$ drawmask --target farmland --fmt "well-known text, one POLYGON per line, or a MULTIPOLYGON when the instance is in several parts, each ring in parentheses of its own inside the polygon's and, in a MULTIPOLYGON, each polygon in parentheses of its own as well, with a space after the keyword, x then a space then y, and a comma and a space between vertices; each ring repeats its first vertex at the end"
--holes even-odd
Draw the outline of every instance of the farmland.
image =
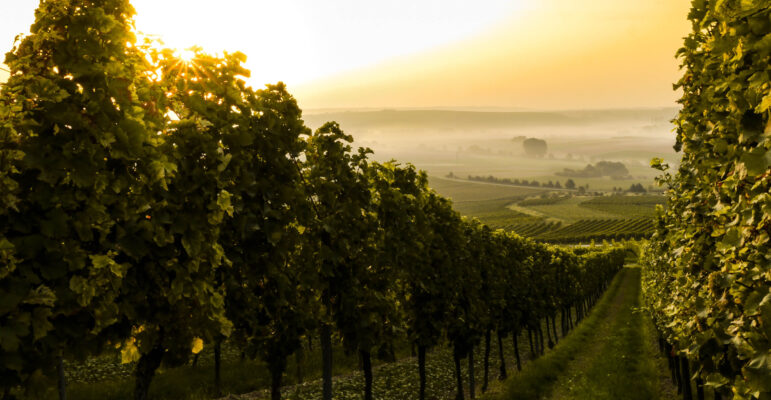
POLYGON ((454 180, 432 176, 430 179, 430 187, 451 200, 457 207, 461 204, 500 199, 506 198, 511 199, 520 199, 531 196, 537 196, 546 191, 544 189, 478 182, 463 180, 454 180))
POLYGON ((653 218, 656 212, 656 206, 664 205, 664 197, 656 195, 627 195, 581 196, 562 193, 556 193, 552 196, 542 197, 548 189, 516 187, 467 181, 431 178, 431 185, 439 192, 455 199, 454 206, 462 214, 473 217, 494 228, 500 228, 539 240, 558 243, 588 242, 593 240, 643 238, 651 234, 653 230, 653 218))

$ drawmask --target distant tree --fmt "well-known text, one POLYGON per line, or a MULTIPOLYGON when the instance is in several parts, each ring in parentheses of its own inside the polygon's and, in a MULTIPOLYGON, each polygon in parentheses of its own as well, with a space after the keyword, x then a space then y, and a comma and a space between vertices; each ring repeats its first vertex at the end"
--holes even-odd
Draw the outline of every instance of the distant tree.
POLYGON ((583 186, 582 186, 578 188, 578 193, 581 194, 585 194, 586 190, 583 186))
POLYGON ((607 176, 620 178, 629 176, 629 171, 623 163, 619 162, 600 161, 596 164, 596 168, 601 172, 602 176, 607 176))
POLYGON ((557 176, 574 177, 583 177, 587 178, 596 177, 601 177, 606 176, 617 179, 621 179, 629 177, 629 172, 625 165, 620 162, 601 161, 594 165, 588 164, 581 170, 574 170, 566 167, 563 171, 555 173, 557 176))
POLYGON ((528 138, 522 142, 525 153, 529 156, 542 157, 546 155, 548 147, 546 141, 540 139, 532 138, 528 138))
POLYGON ((559 181, 556 181, 554 185, 554 188, 561 189, 562 187, 562 186, 559 181))
POLYGON ((628 192, 633 193, 645 193, 647 192, 645 188, 639 183, 635 184, 632 184, 628 190, 628 192))
POLYGON ((575 183, 572 179, 568 179, 565 183, 565 188, 567 189, 571 189, 571 190, 576 188, 576 184, 575 183))

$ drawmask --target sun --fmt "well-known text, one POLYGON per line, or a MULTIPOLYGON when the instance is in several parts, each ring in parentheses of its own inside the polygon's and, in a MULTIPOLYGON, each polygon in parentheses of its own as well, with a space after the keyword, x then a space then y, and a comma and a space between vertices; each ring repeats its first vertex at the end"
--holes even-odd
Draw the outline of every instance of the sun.
POLYGON ((175 55, 183 62, 187 64, 192 64, 196 57, 196 51, 192 49, 179 49, 175 51, 175 55))

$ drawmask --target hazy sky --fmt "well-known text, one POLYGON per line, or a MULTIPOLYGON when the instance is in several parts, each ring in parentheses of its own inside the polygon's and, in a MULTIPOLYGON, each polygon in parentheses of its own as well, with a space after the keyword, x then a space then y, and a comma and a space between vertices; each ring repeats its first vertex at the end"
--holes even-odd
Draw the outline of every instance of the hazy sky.
MULTIPOLYGON (((132 0, 137 10, 137 29, 160 36, 169 46, 186 47, 197 44, 209 51, 241 51, 248 54, 253 86, 283 80, 305 108, 368 107, 510 107, 531 109, 672 106, 677 96, 671 86, 680 74, 674 54, 689 28, 686 18, 690 0, 400 0, 378 1, 344 0, 285 0, 281 1, 227 0, 132 0)), ((38 0, 0 0, 0 51, 10 50, 15 35, 29 30, 38 0)), ((0 70, 0 81, 8 75, 0 70)))

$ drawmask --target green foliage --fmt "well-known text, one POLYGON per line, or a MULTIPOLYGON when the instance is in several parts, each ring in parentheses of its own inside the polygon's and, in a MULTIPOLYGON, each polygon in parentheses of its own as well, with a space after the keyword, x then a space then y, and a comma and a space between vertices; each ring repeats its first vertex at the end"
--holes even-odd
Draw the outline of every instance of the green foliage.
POLYGON ((122 243, 130 239, 132 227, 142 223, 151 198, 148 187, 163 180, 151 170, 164 162, 157 150, 158 140, 154 134, 160 123, 156 106, 150 102, 150 82, 143 74, 147 66, 136 45, 129 18, 134 10, 126 1, 73 1, 41 2, 30 35, 18 41, 5 60, 12 74, 0 93, 0 185, 2 189, 0 213, 0 300, 0 388, 23 383, 52 372, 55 357, 64 354, 80 358, 99 351, 100 345, 120 337, 124 329, 115 325, 121 313, 116 303, 129 266, 122 243))
POLYGON ((651 165, 665 172, 659 180, 668 187, 668 208, 661 213, 653 239, 643 257, 645 300, 662 336, 680 352, 698 365, 696 374, 725 395, 731 394, 736 398, 767 398, 771 393, 771 364, 768 359, 771 342, 771 296, 769 227, 771 223, 769 158, 771 143, 769 127, 771 43, 768 39, 771 13, 767 1, 711 1, 695 0, 689 15, 693 30, 678 53, 685 73, 676 86, 683 90, 682 109, 675 122, 677 129, 677 149, 683 152, 679 169, 671 174, 659 159, 651 165))
MULTIPOLYGON (((517 205, 510 205, 509 208, 522 212, 527 212, 544 217, 554 219, 560 220, 564 222, 576 222, 580 220, 593 219, 619 219, 629 217, 623 211, 618 213, 609 212, 612 207, 606 210, 604 207, 586 207, 583 203, 593 200, 594 196, 584 196, 578 195, 565 198, 552 204, 531 205, 524 207, 517 205)), ((649 208, 651 212, 655 212, 655 207, 651 206, 649 208)))
POLYGON ((368 149, 351 149, 352 137, 331 121, 312 134, 302 121, 300 108, 281 82, 258 91, 245 86, 245 55, 236 53, 216 57, 197 52, 193 60, 185 61, 150 42, 137 44, 132 32, 132 8, 126 0, 41 2, 31 35, 21 40, 5 60, 13 74, 0 93, 0 335, 0 395, 42 388, 60 359, 77 360, 108 354, 136 364, 136 398, 145 399, 155 370, 183 365, 194 354, 229 337, 249 356, 263 358, 272 374, 275 394, 290 355, 300 348, 300 339, 317 327, 334 327, 346 349, 367 356, 407 336, 422 347, 452 341, 458 354, 465 354, 490 329, 517 331, 578 302, 596 297, 624 261, 619 247, 581 254, 540 244, 460 217, 449 200, 428 189, 426 174, 409 165, 371 163, 368 149))
POLYGON ((355 154, 351 150, 352 137, 344 133, 336 123, 328 123, 317 130, 308 140, 304 173, 308 194, 312 199, 315 216, 308 226, 307 250, 311 253, 307 259, 314 263, 314 270, 318 278, 317 289, 323 300, 324 312, 334 321, 321 321, 326 323, 335 321, 341 331, 350 350, 355 350, 361 345, 369 349, 375 344, 377 331, 369 331, 368 327, 377 311, 366 306, 377 306, 366 299, 382 293, 367 286, 378 283, 369 280, 380 278, 380 274, 368 268, 373 263, 377 229, 377 221, 373 212, 372 195, 366 174, 368 167, 367 156, 370 150, 360 148, 355 154))

